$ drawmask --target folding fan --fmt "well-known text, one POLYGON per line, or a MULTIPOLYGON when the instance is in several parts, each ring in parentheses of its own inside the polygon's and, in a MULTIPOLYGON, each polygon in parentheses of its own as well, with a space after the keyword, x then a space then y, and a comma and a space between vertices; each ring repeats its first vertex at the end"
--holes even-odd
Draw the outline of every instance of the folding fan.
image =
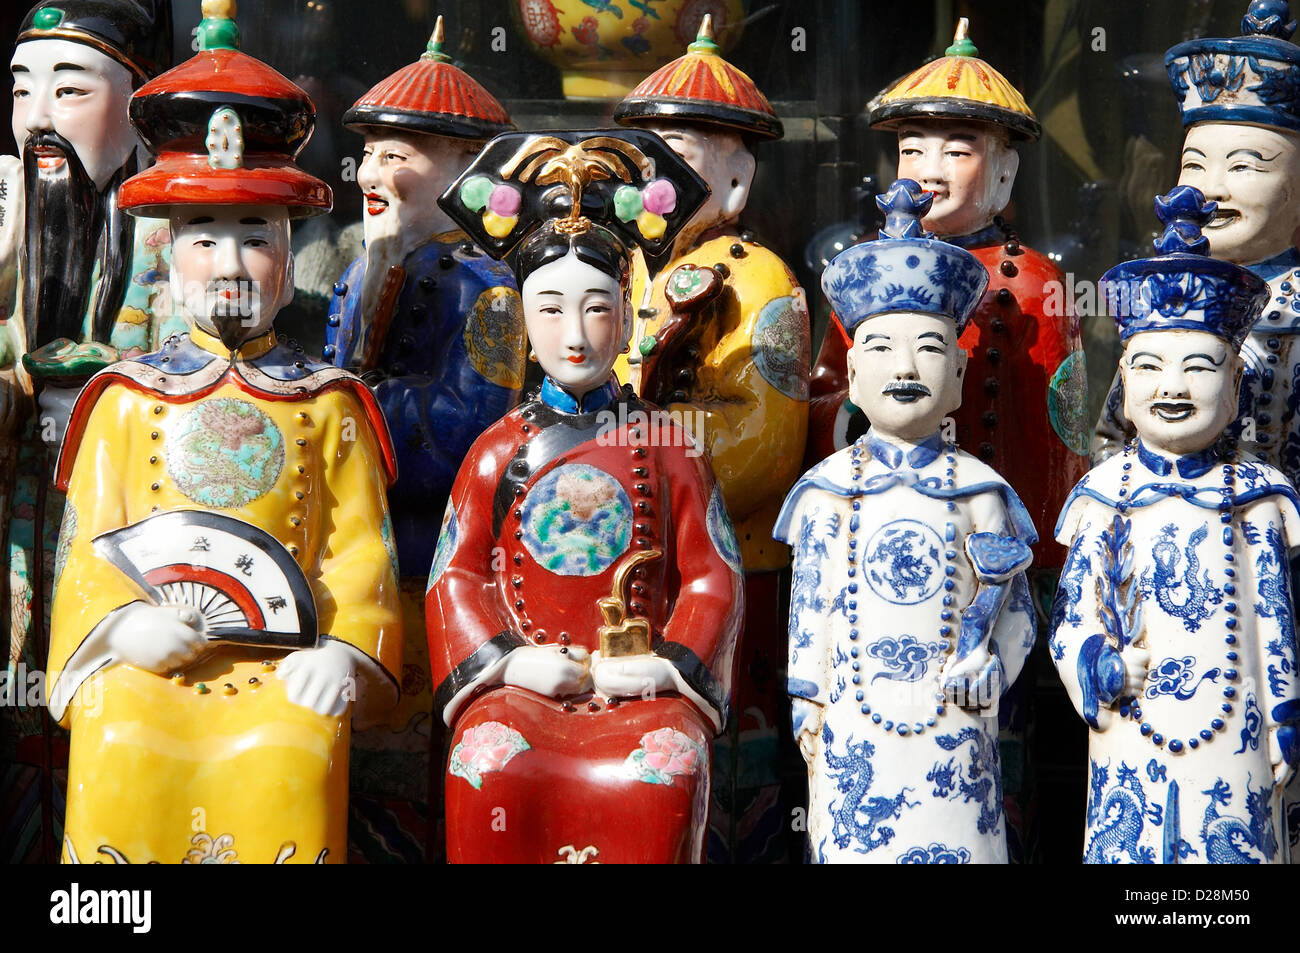
POLYGON ((299 565, 280 542, 258 527, 232 517, 208 511, 181 510, 154 515, 129 526, 94 537, 95 551, 131 578, 154 604, 195 606, 205 618, 210 638, 241 644, 285 648, 311 647, 317 643, 317 617, 312 592, 299 565))

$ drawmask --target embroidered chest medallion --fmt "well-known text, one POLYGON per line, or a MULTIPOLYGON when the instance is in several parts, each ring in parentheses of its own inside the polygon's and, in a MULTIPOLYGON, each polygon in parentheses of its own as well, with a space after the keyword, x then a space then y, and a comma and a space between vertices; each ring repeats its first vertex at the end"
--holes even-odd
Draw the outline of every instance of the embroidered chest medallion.
POLYGON ((523 505, 521 521, 522 541, 535 561, 553 573, 566 576, 589 576, 601 574, 628 549, 632 526, 632 505, 627 493, 612 476, 593 466, 582 464, 568 464, 552 470, 530 490, 523 505))
POLYGON ((285 455, 283 435, 271 419, 252 403, 233 398, 217 398, 202 402, 186 414, 167 438, 168 473, 182 493, 195 502, 208 507, 235 508, 243 506, 266 494, 275 484, 284 465, 285 455))

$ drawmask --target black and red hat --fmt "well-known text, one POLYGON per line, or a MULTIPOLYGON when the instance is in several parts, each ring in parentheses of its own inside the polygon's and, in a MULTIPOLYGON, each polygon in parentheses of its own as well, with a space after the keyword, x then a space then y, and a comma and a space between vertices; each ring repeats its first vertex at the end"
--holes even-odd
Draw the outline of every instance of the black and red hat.
POLYGON ((315 107, 305 91, 260 60, 239 51, 234 0, 203 0, 204 18, 198 29, 199 54, 144 85, 131 97, 129 116, 138 134, 157 159, 156 164, 125 181, 119 190, 118 206, 136 216, 165 217, 169 207, 177 205, 266 205, 287 207, 291 217, 300 218, 330 211, 333 195, 328 185, 297 166, 293 160, 309 140, 315 124, 315 107))
POLYGON ((440 15, 425 52, 413 63, 402 68, 381 81, 360 98, 343 116, 343 125, 359 132, 368 127, 390 128, 409 132, 477 141, 482 141, 515 129, 515 124, 497 99, 467 73, 454 65, 444 50, 443 20, 440 15))
POLYGON ((171 0, 53 0, 31 8, 23 21, 16 44, 43 39, 60 39, 84 44, 104 53, 130 70, 138 86, 171 65, 172 33, 171 0))

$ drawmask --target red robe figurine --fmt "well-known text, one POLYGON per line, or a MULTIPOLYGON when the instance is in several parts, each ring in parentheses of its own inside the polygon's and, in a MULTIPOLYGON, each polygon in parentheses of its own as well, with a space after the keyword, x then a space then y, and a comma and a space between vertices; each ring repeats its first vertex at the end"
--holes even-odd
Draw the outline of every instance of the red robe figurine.
POLYGON ((425 605, 437 711, 453 731, 444 789, 450 862, 697 862, 703 859, 710 780, 710 747, 726 716, 743 605, 740 551, 706 454, 678 419, 636 398, 609 370, 631 332, 628 241, 659 252, 696 208, 707 190, 656 135, 638 131, 504 135, 493 141, 439 201, 489 254, 501 258, 532 230, 517 259, 529 339, 546 377, 539 393, 484 432, 471 449, 454 484, 435 553, 425 605))

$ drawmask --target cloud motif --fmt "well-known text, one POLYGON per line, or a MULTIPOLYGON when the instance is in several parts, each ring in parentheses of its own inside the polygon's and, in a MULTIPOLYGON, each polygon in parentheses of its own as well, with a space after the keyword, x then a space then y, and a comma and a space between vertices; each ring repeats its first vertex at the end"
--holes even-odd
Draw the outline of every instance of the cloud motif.
POLYGON ((881 671, 873 676, 872 682, 880 678, 909 682, 918 680, 925 675, 929 663, 941 659, 945 650, 945 642, 921 642, 911 635, 903 635, 898 638, 884 637, 866 646, 865 651, 867 657, 876 659, 882 663, 888 671, 881 671))

